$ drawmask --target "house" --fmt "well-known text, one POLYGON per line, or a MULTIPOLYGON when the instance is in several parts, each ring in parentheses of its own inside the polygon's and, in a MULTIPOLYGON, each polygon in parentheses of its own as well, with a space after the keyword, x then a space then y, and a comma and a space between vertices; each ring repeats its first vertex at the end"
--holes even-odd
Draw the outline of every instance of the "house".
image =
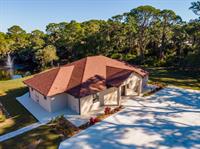
POLYGON ((122 99, 121 96, 132 94, 133 92, 139 95, 143 92, 148 80, 148 73, 141 69, 133 66, 126 63, 102 56, 91 56, 79 60, 63 66, 57 67, 36 75, 33 77, 24 81, 24 82, 29 88, 30 97, 39 104, 45 109, 50 112, 54 112, 64 108, 68 108, 79 114, 83 115, 92 110, 98 109, 100 106, 113 105, 120 105, 122 99))

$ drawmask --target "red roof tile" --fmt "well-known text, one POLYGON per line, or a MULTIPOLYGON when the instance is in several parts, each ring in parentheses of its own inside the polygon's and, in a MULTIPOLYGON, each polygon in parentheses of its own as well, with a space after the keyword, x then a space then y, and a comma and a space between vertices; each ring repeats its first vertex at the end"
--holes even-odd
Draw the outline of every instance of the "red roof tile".
POLYGON ((134 67, 126 63, 122 62, 102 56, 91 56, 60 67, 55 68, 50 70, 36 75, 32 78, 25 80, 24 83, 40 92, 42 94, 46 96, 52 96, 60 93, 67 92, 72 95, 76 97, 81 97, 98 92, 105 89, 109 85, 117 86, 121 83, 133 72, 134 72, 143 77, 147 75, 148 73, 140 68, 134 67))

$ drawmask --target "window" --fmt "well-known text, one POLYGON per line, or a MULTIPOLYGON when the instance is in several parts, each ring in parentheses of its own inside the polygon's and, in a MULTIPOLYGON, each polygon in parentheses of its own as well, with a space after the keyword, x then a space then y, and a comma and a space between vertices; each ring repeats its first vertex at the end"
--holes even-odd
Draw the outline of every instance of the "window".
POLYGON ((93 103, 99 102, 99 98, 98 94, 93 94, 93 103))
POLYGON ((45 96, 43 96, 46 101, 47 97, 45 96))

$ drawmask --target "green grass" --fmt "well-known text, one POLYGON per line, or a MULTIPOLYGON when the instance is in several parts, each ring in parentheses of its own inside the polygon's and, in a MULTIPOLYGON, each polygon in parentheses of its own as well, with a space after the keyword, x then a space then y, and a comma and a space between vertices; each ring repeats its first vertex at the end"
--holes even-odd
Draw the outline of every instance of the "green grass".
POLYGON ((10 139, 5 141, 1 143, 0 148, 4 149, 10 149, 14 147, 16 149, 21 149, 34 148, 36 147, 38 149, 57 149, 59 145, 62 140, 61 136, 57 134, 53 133, 48 130, 50 130, 50 126, 48 125, 44 125, 37 128, 25 133, 10 139), (40 140, 40 142, 39 144, 35 143, 39 140, 40 140))
POLYGON ((33 123, 37 121, 16 99, 16 97, 18 97, 22 95, 29 90, 27 90, 22 81, 26 78, 24 78, 22 79, 11 80, 5 81, 0 81, 0 101, 4 106, 6 110, 7 110, 11 117, 4 122, 2 123, 0 123, 0 135, 13 131, 26 126, 33 123))
POLYGON ((172 85, 184 88, 187 88, 196 90, 200 90, 200 72, 198 71, 191 71, 180 70, 173 68, 175 69, 159 68, 152 68, 147 70, 150 72, 149 79, 150 81, 154 82, 158 82, 165 83, 169 85, 172 85))

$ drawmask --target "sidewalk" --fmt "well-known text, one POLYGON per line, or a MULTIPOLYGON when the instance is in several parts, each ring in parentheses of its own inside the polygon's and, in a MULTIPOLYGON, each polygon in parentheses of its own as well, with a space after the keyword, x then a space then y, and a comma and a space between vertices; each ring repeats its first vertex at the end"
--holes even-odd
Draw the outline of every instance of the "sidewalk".
POLYGON ((5 134, 0 136, 0 142, 4 141, 11 138, 19 135, 26 132, 38 127, 42 125, 45 125, 47 122, 42 123, 38 122, 33 124, 32 124, 28 126, 24 127, 12 132, 5 134))

